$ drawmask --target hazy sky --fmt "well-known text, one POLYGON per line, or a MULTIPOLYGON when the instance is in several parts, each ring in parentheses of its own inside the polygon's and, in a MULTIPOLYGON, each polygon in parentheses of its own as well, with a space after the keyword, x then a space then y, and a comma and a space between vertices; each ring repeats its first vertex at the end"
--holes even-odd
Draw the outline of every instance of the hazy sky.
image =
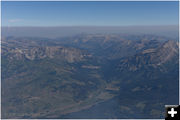
POLYGON ((178 25, 178 2, 152 2, 154 1, 148 2, 121 2, 123 1, 115 2, 60 2, 62 1, 56 2, 35 2, 29 1, 31 2, 2 2, 2 26, 116 26, 139 25, 178 25))

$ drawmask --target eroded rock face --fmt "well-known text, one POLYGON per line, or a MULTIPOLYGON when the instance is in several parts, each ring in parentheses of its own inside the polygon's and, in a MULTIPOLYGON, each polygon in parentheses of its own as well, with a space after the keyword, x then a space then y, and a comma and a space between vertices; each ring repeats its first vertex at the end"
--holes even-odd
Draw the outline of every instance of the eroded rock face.
MULTIPOLYGON (((173 41, 168 41, 164 43, 161 48, 158 49, 157 54, 158 55, 154 55, 153 58, 154 62, 157 62, 158 66, 159 65, 166 63, 171 60, 174 59, 178 59, 179 53, 179 46, 177 42, 173 41)), ((177 64, 178 60, 176 60, 176 62, 177 64)))
POLYGON ((86 56, 86 54, 80 50, 75 48, 67 48, 59 46, 50 46, 45 47, 35 47, 28 49, 24 48, 17 48, 13 49, 9 48, 3 48, 2 53, 4 55, 10 58, 11 59, 23 60, 22 59, 34 60, 48 58, 54 59, 53 58, 63 59, 67 61, 68 62, 72 63, 76 61, 80 61, 84 59, 84 56, 86 56))
POLYGON ((157 68, 163 66, 163 64, 170 63, 168 62, 175 61, 174 65, 175 64, 178 64, 179 46, 176 41, 168 41, 158 47, 159 48, 147 49, 145 50, 140 53, 139 53, 134 56, 128 57, 124 59, 121 60, 119 65, 119 69, 121 70, 128 69, 131 71, 135 71, 144 67, 150 67, 157 68))

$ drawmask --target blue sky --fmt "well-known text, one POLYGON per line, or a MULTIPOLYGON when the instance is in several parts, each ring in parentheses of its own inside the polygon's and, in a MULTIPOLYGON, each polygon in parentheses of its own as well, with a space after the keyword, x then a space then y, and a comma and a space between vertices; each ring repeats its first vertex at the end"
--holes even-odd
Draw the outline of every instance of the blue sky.
POLYGON ((154 1, 148 2, 121 2, 123 1, 116 2, 60 2, 62 1, 56 2, 35 2, 32 1, 28 2, 1 2, 2 14, 2 26, 127 26, 136 25, 134 26, 143 25, 178 25, 178 2, 152 2, 154 1))

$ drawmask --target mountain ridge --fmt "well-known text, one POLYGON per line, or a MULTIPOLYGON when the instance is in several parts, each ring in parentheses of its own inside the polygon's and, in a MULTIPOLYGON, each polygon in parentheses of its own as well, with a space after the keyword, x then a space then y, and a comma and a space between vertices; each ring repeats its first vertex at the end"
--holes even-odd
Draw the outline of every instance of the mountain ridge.
POLYGON ((72 118, 86 118, 86 116, 91 115, 91 118, 128 118, 128 114, 124 114, 126 110, 129 114, 135 118, 140 118, 141 114, 143 114, 143 118, 163 118, 164 104, 178 103, 178 75, 179 71, 178 66, 179 62, 178 61, 179 45, 177 41, 170 40, 167 38, 152 36, 148 36, 144 35, 140 36, 104 35, 96 35, 90 34, 81 36, 52 39, 36 38, 22 38, 10 37, 2 39, 2 109, 2 118, 72 118), (167 97, 173 93, 171 98, 167 97))

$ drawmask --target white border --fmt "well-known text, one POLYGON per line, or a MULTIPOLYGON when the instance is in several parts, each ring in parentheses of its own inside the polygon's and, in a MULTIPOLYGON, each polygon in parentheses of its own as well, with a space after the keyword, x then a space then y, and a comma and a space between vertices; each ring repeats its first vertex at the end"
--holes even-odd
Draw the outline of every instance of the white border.
MULTIPOLYGON (((145 1, 143 2, 154 1, 158 2, 160 1, 165 2, 169 1, 170 2, 175 1, 179 1, 179 7, 180 5, 180 0, 51 0, 53 1, 49 0, 0 0, 0 28, 1 26, 1 21, 2 23, 1 19, 2 21, 1 17, 2 19, 1 14, 1 2, 10 1, 15 1, 13 2, 22 1, 51 1, 49 2, 58 1, 103 1, 101 2, 106 1, 111 1, 109 2, 118 1, 127 1, 131 2, 136 1, 145 1)), ((1 28, 0 30, 0 94, 1 92, 1 28)), ((165 120, 163 119, 115 119, 118 120, 165 120)), ((180 69, 179 70, 179 106, 180 104, 180 69)), ((179 11, 179 26, 178 24, 179 28, 179 43, 180 41, 180 8, 179 11)), ((1 95, 0 97, 0 120, 1 118, 1 95)), ((11 120, 28 120, 26 119, 8 119, 11 120)), ((84 120, 99 120, 97 119, 81 119, 84 120)), ((54 120, 67 120, 65 119, 51 119, 54 120)), ((180 52, 180 42, 179 44, 179 54, 180 52)), ((71 120, 80 120, 78 119, 68 119, 71 120)), ((180 53, 179 55, 179 63, 180 63, 180 53)), ((44 120, 52 120, 50 119, 41 119, 44 120)), ((41 120, 39 119, 32 119, 35 120, 41 120)), ((107 119, 110 120, 116 120, 114 119, 107 119)), ((108 120, 106 119, 100 119, 103 120, 108 120)), ((8 120, 6 119, 1 119, 4 120, 8 120)), ((179 64, 179 68, 180 68, 180 64, 179 64)))

